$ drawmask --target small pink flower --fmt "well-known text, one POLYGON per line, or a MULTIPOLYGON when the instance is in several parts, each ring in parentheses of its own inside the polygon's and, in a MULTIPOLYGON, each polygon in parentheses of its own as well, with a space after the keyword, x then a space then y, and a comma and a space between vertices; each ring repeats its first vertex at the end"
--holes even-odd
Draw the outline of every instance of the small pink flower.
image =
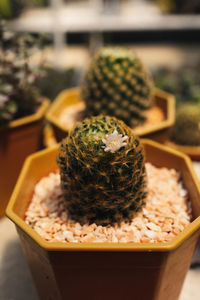
POLYGON ((116 152, 118 150, 122 147, 126 146, 128 144, 124 142, 124 141, 128 139, 128 136, 124 136, 123 138, 122 134, 120 134, 116 131, 118 130, 113 130, 115 131, 111 134, 107 134, 105 139, 104 137, 102 140, 102 142, 107 146, 102 146, 102 149, 103 147, 105 152, 111 151, 109 152, 113 153, 116 152))

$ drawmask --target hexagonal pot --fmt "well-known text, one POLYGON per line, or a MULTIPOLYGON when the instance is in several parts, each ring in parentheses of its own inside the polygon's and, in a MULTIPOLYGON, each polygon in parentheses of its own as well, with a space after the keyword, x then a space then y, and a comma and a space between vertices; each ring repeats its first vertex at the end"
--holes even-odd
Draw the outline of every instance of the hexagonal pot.
MULTIPOLYGON (((161 108, 164 113, 165 119, 161 122, 155 125, 153 125, 147 128, 140 129, 135 128, 134 131, 140 137, 153 139, 162 142, 165 140, 170 126, 173 125, 175 118, 175 101, 174 96, 158 89, 154 89, 154 101, 157 106, 161 108)), ((57 141, 61 141, 66 135, 70 129, 64 126, 59 120, 60 115, 62 110, 67 107, 82 102, 80 95, 80 88, 74 88, 72 89, 68 89, 61 92, 54 101, 46 115, 47 120, 51 123, 54 129, 55 134, 57 141)))
POLYGON ((4 215, 6 206, 8 201, 10 197, 18 176, 23 163, 26 157, 30 154, 38 150, 41 140, 41 136, 45 113, 49 104, 49 99, 44 99, 41 104, 36 113, 13 121, 6 126, 0 127, 0 217, 4 215))
POLYGON ((6 211, 7 215, 16 225, 32 274, 40 299, 65 300, 78 299, 87 300, 91 299, 100 300, 122 299, 159 300, 177 300, 179 296, 184 279, 190 264, 194 249, 198 239, 200 228, 200 189, 189 158, 183 154, 149 140, 143 140, 146 156, 146 160, 159 167, 174 168, 181 171, 184 184, 188 191, 192 206, 194 220, 179 234, 169 242, 165 243, 75 243, 47 242, 34 231, 24 220, 25 211, 30 201, 34 187, 40 178, 57 169, 56 160, 59 145, 41 151, 30 156, 26 161, 6 211))
POLYGON ((180 145, 175 143, 168 139, 169 140, 166 140, 165 144, 170 147, 176 150, 180 151, 189 156, 192 160, 197 161, 199 161, 200 159, 200 146, 192 146, 186 145, 188 146, 182 145, 180 145))

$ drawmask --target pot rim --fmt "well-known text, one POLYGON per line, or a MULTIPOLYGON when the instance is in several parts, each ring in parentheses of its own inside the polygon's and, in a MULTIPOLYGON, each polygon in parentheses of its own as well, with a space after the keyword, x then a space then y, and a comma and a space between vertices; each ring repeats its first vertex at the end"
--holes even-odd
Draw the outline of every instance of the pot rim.
POLYGON ((38 108, 36 112, 30 115, 14 120, 10 122, 5 126, 2 126, 0 129, 1 130, 5 129, 9 129, 18 127, 23 126, 27 124, 32 123, 36 121, 37 121, 43 117, 46 111, 48 106, 49 106, 50 101, 48 98, 42 97, 42 101, 38 108))
MULTIPOLYGON (((141 135, 145 135, 159 131, 169 127, 174 124, 175 116, 175 99, 174 95, 171 94, 161 90, 157 88, 153 88, 153 95, 158 97, 163 98, 163 100, 167 102, 166 107, 167 107, 166 112, 167 110, 166 119, 157 124, 153 125, 152 124, 149 128, 139 129, 137 131, 137 128, 133 129, 136 134, 140 136, 141 135)), ((54 112, 59 109, 59 107, 61 104, 66 98, 68 94, 73 96, 76 97, 80 97, 80 87, 78 87, 74 88, 66 89, 60 92, 49 109, 46 115, 46 119, 51 123, 66 133, 70 131, 64 126, 59 121, 54 112)), ((84 101, 80 99, 79 101, 84 101)))
POLYGON ((168 140, 164 143, 168 146, 171 147, 176 150, 179 151, 180 151, 189 156, 192 158, 192 157, 196 157, 196 158, 200 159, 200 146, 196 146, 182 145, 176 143, 170 140, 168 140))
MULTIPOLYGON (((155 251, 159 251, 163 252, 167 251, 171 251, 175 249, 181 245, 183 241, 200 229, 200 216, 193 221, 180 233, 170 241, 165 243, 76 243, 50 242, 46 241, 33 229, 21 218, 14 212, 13 208, 22 183, 26 175, 26 171, 28 170, 33 159, 46 154, 52 151, 58 150, 60 144, 56 144, 55 146, 46 149, 35 153, 29 156, 26 160, 21 173, 10 200, 6 210, 6 214, 8 218, 12 220, 16 225, 28 235, 43 248, 49 251, 114 251, 122 252, 155 251)), ((189 157, 182 153, 178 151, 165 146, 153 141, 146 139, 142 139, 142 144, 152 146, 168 152, 177 156, 183 159, 189 170, 196 187, 200 199, 200 186, 196 175, 193 169, 191 161, 189 157)))

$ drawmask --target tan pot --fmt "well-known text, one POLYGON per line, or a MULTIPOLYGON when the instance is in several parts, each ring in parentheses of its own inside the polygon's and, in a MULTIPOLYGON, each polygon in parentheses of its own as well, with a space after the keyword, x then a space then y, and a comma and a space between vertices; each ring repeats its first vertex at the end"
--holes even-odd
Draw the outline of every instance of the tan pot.
POLYGON ((49 100, 45 99, 36 113, 29 116, 18 119, 11 122, 6 126, 0 128, 0 217, 4 215, 6 206, 8 201, 10 197, 18 176, 19 172, 26 157, 30 154, 38 150, 41 139, 41 134, 44 120, 44 116, 46 111, 49 104, 49 100))
POLYGON ((186 146, 177 144, 169 140, 168 140, 164 143, 168 146, 176 150, 180 151, 189 156, 192 160, 197 161, 199 161, 200 159, 200 146, 186 146))
MULTIPOLYGON (((155 105, 161 108, 164 113, 165 119, 161 122, 159 124, 153 125, 147 128, 140 129, 135 128, 134 131, 138 136, 145 138, 150 138, 162 142, 166 140, 167 135, 169 127, 174 123, 175 117, 175 101, 174 96, 158 89, 154 89, 154 101, 155 105)), ((57 141, 61 141, 68 133, 70 129, 66 127, 59 121, 59 117, 63 109, 69 106, 82 102, 80 95, 80 88, 74 88, 72 89, 68 89, 61 92, 54 101, 47 113, 46 117, 48 121, 52 124, 55 134, 57 141)))
POLYGON ((20 237, 25 254, 29 264, 40 299, 65 300, 87 300, 91 299, 100 300, 130 300, 134 299, 141 300, 177 300, 186 274, 188 270, 200 230, 200 189, 189 158, 183 154, 149 140, 143 140, 147 160, 157 166, 163 166, 169 168, 175 168, 181 172, 185 187, 187 188, 192 205, 193 215, 193 222, 186 227, 182 232, 169 242, 165 243, 75 243, 47 242, 36 233, 24 220, 25 211, 30 200, 35 185, 40 178, 57 169, 56 160, 59 145, 39 152, 29 156, 25 163, 6 211, 7 215, 15 224, 20 237))

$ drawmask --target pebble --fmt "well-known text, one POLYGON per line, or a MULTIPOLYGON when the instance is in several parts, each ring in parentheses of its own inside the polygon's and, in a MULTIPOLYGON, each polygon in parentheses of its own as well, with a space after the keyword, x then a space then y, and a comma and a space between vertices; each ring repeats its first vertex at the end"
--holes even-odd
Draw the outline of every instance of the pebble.
POLYGON ((130 242, 145 243, 168 242, 183 230, 190 223, 191 217, 191 209, 189 204, 187 191, 183 186, 179 173, 175 169, 158 168, 149 163, 145 163, 148 181, 148 195, 146 199, 146 205, 136 215, 130 224, 122 222, 121 225, 114 224, 113 226, 97 226, 95 223, 82 225, 70 218, 65 208, 65 201, 62 196, 62 192, 60 184, 60 176, 58 172, 49 174, 48 176, 43 178, 36 184, 31 202, 25 214, 25 222, 33 228, 46 240, 50 242, 59 241, 65 243, 69 242, 78 243, 90 242, 100 243, 104 242, 113 243, 125 243, 130 242))

